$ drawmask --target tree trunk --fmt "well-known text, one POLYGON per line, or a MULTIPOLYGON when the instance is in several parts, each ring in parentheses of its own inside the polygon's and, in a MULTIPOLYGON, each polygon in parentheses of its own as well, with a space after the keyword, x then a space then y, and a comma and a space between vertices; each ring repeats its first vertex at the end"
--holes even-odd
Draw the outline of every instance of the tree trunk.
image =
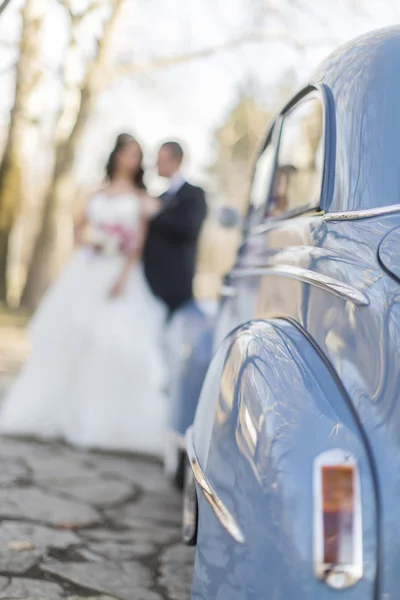
POLYGON ((44 215, 41 228, 35 244, 32 258, 21 303, 25 307, 31 310, 36 308, 45 292, 59 272, 72 245, 72 227, 68 227, 69 223, 71 202, 74 195, 74 185, 72 175, 74 156, 82 136, 84 128, 90 112, 91 100, 88 90, 82 90, 81 103, 74 129, 69 139, 56 147, 55 165, 52 179, 45 200, 44 215))
POLYGON ((6 299, 7 291, 7 282, 6 278, 7 266, 8 248, 9 236, 8 232, 0 229, 0 297, 2 300, 6 299))
MULTIPOLYGON (((60 231, 62 224, 58 211, 51 209, 45 213, 41 229, 34 248, 34 258, 31 264, 21 302, 24 307, 31 309, 36 308, 40 301, 44 293, 57 275, 70 246, 71 235, 63 236, 64 231, 60 231), (60 240, 67 239, 67 243, 62 244, 60 240), (57 248, 57 254, 52 250, 57 248), (64 253, 61 251, 64 247, 64 253)), ((49 207, 61 197, 53 183, 48 191, 46 202, 49 207)))
POLYGON ((14 223, 16 218, 22 193, 22 183, 20 163, 18 157, 7 149, 0 169, 0 270, 0 302, 7 302, 7 296, 9 241, 14 223))
MULTIPOLYGON (((22 299, 23 306, 30 309, 35 309, 44 293, 59 271, 66 253, 66 249, 63 240, 66 225, 63 221, 63 216, 66 221, 71 214, 71 201, 74 195, 73 170, 74 158, 80 143, 93 106, 100 90, 106 73, 108 56, 114 28, 125 0, 112 0, 109 15, 104 24, 102 36, 98 43, 96 57, 88 66, 85 79, 81 88, 79 105, 71 132, 62 132, 61 139, 56 142, 55 164, 52 179, 46 199, 42 226, 35 247, 22 299)), ((69 102, 64 102, 59 119, 59 124, 63 124, 68 120, 69 102)), ((71 50, 76 43, 74 34, 71 34, 71 50)), ((65 96, 70 98, 71 88, 65 96)))
POLYGON ((11 112, 9 129, 4 153, 0 167, 0 301, 7 301, 7 295, 8 241, 18 213, 22 194, 22 148, 27 126, 28 108, 31 95, 39 80, 39 72, 36 64, 40 50, 43 4, 42 0, 26 0, 22 15, 22 27, 18 61, 16 70, 14 104, 11 112))

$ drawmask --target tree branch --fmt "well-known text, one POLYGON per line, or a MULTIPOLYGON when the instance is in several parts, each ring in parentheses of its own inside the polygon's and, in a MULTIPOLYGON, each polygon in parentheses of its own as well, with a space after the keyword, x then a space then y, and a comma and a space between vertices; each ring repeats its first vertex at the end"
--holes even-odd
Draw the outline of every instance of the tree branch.
POLYGON ((337 40, 324 38, 302 42, 287 33, 253 33, 238 37, 218 45, 182 54, 164 57, 157 57, 141 62, 133 62, 130 64, 122 65, 114 70, 111 76, 111 81, 115 81, 118 77, 129 77, 148 73, 152 71, 179 65, 206 58, 227 51, 234 49, 246 44, 259 43, 285 43, 293 47, 299 52, 304 53, 308 48, 320 45, 337 44, 337 40))
POLYGON ((105 5, 104 0, 93 0, 88 6, 86 9, 79 13, 73 15, 73 20, 74 20, 76 24, 80 24, 84 19, 99 9, 104 8, 105 5))
POLYGON ((73 18, 73 14, 71 4, 69 0, 59 0, 59 4, 66 10, 71 19, 73 18))
POLYGON ((108 17, 104 20, 103 25, 102 34, 97 41, 96 61, 98 70, 102 71, 104 69, 107 58, 109 52, 115 24, 118 20, 125 4, 125 0, 113 0, 111 4, 111 9, 108 17))
POLYGON ((90 3, 88 5, 86 9, 79 13, 75 13, 72 9, 72 4, 70 0, 58 0, 60 5, 67 11, 71 20, 74 24, 78 25, 89 15, 95 11, 100 8, 104 8, 105 4, 104 0, 94 0, 90 3))
POLYGON ((124 65, 116 69, 113 74, 113 79, 126 76, 138 75, 152 71, 178 65, 205 58, 239 47, 246 44, 268 42, 279 42, 286 43, 294 47, 299 51, 304 52, 306 48, 305 44, 286 34, 265 33, 263 34, 252 33, 235 38, 224 43, 194 51, 173 56, 156 58, 141 62, 133 62, 132 64, 124 65))
POLYGON ((11 2, 11 0, 3 0, 3 1, 0 5, 0 15, 4 12, 11 2))

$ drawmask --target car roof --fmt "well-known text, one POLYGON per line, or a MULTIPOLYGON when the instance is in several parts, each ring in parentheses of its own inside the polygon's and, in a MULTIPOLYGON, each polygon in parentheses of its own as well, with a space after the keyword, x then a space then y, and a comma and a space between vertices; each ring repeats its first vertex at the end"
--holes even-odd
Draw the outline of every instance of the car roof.
POLYGON ((376 30, 356 39, 337 50, 323 62, 311 80, 312 85, 321 85, 326 89, 332 112, 335 116, 331 121, 327 142, 330 152, 335 152, 335 183, 330 205, 322 208, 331 212, 354 211, 400 204, 400 26, 376 30))

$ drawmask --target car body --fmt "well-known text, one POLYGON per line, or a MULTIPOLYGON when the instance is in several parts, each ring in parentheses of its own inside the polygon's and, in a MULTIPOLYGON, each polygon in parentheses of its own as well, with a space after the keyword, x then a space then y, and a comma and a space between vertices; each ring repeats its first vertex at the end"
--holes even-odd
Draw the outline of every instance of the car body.
POLYGON ((261 148, 252 184, 249 212, 235 264, 227 279, 216 329, 217 346, 203 386, 193 425, 187 432, 188 469, 184 507, 184 539, 197 545, 192 600, 394 600, 399 598, 400 530, 400 123, 400 27, 370 33, 344 46, 326 60, 307 86, 293 97, 276 117, 261 148))
POLYGON ((165 353, 168 360, 169 376, 168 405, 168 446, 165 463, 166 471, 180 490, 183 486, 183 481, 185 449, 184 438, 186 430, 193 422, 203 381, 211 359, 215 314, 216 306, 212 303, 205 304, 194 300, 186 303, 175 312, 167 328, 165 343, 165 353))

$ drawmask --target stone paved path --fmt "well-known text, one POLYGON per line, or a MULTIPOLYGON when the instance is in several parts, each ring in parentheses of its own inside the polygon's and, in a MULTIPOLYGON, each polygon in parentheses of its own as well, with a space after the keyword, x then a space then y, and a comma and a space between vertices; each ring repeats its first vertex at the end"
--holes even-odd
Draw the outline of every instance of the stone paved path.
POLYGON ((180 544, 180 518, 181 496, 170 486, 158 464, 140 458, 78 453, 60 445, 44 445, 34 442, 0 439, 0 598, 45 598, 51 600, 86 597, 112 597, 127 600, 185 600, 189 599, 193 559, 193 552, 180 544))
MULTIPOLYGON (((117 456, 76 452, 62 445, 51 445, 0 438, 0 599, 51 600, 88 598, 134 600, 189 600, 194 552, 180 543, 180 521, 181 497, 166 480, 160 465, 140 457, 117 456)), ((8 328, 0 326, 0 394, 15 374, 23 359, 27 349, 22 329, 8 328)))

